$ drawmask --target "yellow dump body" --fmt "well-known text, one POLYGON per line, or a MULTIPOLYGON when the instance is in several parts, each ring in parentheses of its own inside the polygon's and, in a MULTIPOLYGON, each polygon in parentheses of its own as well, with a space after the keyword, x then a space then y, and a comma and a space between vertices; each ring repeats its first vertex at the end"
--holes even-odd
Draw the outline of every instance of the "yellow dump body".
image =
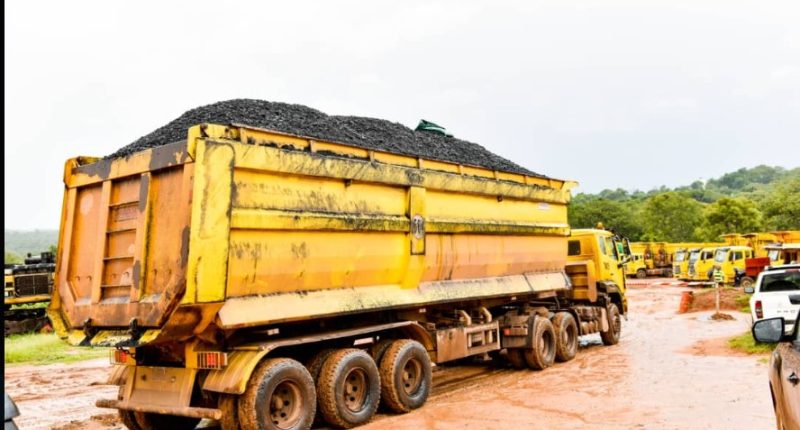
POLYGON ((143 331, 140 342, 177 339, 201 333, 212 324, 223 330, 379 310, 569 288, 564 268, 567 257, 569 182, 374 151, 246 127, 204 125, 191 128, 187 141, 150 149, 116 160, 78 158, 67 161, 55 294, 49 313, 56 329, 73 343, 83 342, 90 332, 92 344, 124 339, 132 329, 143 331))

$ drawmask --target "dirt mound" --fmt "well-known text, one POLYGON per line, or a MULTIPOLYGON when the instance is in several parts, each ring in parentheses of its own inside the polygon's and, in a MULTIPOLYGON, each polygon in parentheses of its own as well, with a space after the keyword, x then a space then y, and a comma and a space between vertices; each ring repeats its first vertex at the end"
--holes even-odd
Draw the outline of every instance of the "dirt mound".
POLYGON ((731 320, 735 320, 735 318, 729 314, 723 313, 719 312, 721 313, 715 313, 710 316, 711 321, 712 320, 718 321, 731 320))
MULTIPOLYGON (((720 291, 720 310, 742 311, 742 301, 748 296, 740 288, 722 288, 720 291)), ((698 312, 711 310, 715 310, 715 294, 714 289, 708 289, 704 290, 694 291, 693 298, 687 312, 698 312)))
POLYGON ((189 127, 203 123, 239 124, 352 145, 367 149, 390 152, 462 164, 479 166, 494 170, 512 172, 534 176, 541 176, 492 153, 478 144, 428 131, 416 131, 397 123, 373 118, 350 116, 333 116, 302 105, 246 99, 238 99, 219 102, 190 110, 171 122, 111 154, 107 158, 122 157, 141 150, 184 140, 189 127))

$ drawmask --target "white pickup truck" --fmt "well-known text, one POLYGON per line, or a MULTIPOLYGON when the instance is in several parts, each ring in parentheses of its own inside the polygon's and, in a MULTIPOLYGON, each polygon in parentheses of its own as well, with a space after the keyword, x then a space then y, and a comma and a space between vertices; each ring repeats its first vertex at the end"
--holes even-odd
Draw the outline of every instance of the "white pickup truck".
POLYGON ((780 317, 784 319, 786 334, 791 334, 800 311, 800 305, 790 303, 789 296, 800 294, 800 264, 793 264, 774 267, 769 267, 759 274, 754 287, 749 287, 744 290, 753 293, 749 303, 754 324, 758 320, 780 317))

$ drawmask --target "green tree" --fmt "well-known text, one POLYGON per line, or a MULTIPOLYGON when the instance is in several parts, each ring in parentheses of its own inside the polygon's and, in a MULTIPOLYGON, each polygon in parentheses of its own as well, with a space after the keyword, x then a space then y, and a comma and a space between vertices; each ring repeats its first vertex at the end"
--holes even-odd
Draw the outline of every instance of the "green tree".
POLYGON ((766 224, 770 229, 785 230, 795 230, 800 229, 800 177, 794 177, 777 185, 774 189, 767 197, 761 206, 766 219, 766 224))
POLYGON ((23 262, 23 259, 18 255, 12 252, 6 251, 5 254, 5 264, 19 264, 23 262))
POLYGON ((718 239, 720 235, 727 233, 740 233, 755 232, 763 229, 763 217, 761 213, 754 203, 750 200, 745 198, 730 198, 726 197, 720 199, 705 208, 703 222, 698 229, 697 236, 709 240, 714 240, 718 239))
POLYGON ((590 198, 578 198, 570 204, 568 215, 570 225, 574 228, 594 228, 598 222, 602 222, 605 227, 613 229, 618 233, 632 240, 639 240, 642 232, 641 226, 637 223, 630 204, 601 198, 592 197, 590 198))
POLYGON ((696 227, 700 224, 703 218, 702 213, 702 204, 680 193, 674 192, 664 192, 653 196, 647 199, 641 209, 640 214, 644 240, 676 242, 694 240, 696 227))

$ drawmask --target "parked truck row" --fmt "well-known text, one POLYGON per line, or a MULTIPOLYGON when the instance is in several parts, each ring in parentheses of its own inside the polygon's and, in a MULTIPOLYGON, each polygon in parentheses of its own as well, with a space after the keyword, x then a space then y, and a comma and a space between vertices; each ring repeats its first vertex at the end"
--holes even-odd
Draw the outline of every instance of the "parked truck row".
POLYGON ((114 369, 108 383, 119 387, 118 397, 97 401, 99 407, 118 409, 123 424, 134 430, 193 428, 202 417, 218 420, 223 429, 308 429, 316 422, 347 429, 370 421, 380 403, 393 412, 404 413, 423 406, 430 392, 432 366, 470 357, 502 359, 518 369, 543 369, 576 356, 579 336, 598 334, 606 346, 619 342, 623 317, 627 312, 625 269, 631 254, 627 240, 602 229, 570 230, 567 220, 571 181, 405 155, 240 125, 199 124, 190 128, 186 140, 143 150, 118 158, 77 157, 66 162, 55 291, 48 313, 59 336, 75 346, 112 346, 114 369))
POLYGON ((695 283, 712 283, 714 270, 718 268, 723 271, 725 284, 750 285, 761 270, 770 265, 786 264, 797 261, 797 248, 800 243, 800 231, 777 231, 768 233, 728 234, 721 236, 722 242, 706 243, 631 242, 632 262, 627 266, 626 275, 641 278, 652 276, 664 276, 695 283))

